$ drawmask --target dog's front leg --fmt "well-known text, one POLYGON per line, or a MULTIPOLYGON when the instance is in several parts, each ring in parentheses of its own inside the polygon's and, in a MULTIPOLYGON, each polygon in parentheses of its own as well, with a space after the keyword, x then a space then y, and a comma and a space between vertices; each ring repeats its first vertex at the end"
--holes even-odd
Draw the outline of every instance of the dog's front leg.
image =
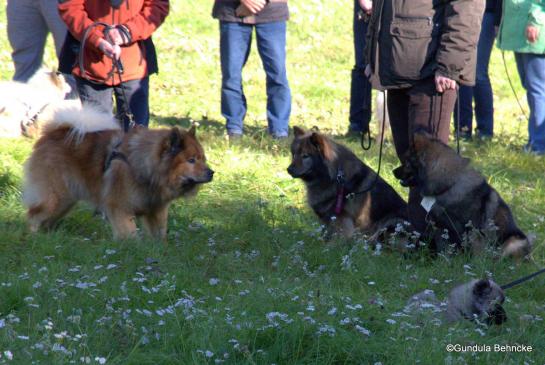
POLYGON ((128 213, 123 211, 117 210, 113 210, 107 209, 106 214, 112 226, 113 233, 114 239, 119 240, 123 240, 136 237, 137 233, 137 229, 134 215, 128 213))
POLYGON ((146 231, 150 236, 156 239, 161 240, 166 242, 167 238, 167 230, 168 210, 168 206, 165 206, 150 213, 143 216, 142 219, 143 224, 146 231))

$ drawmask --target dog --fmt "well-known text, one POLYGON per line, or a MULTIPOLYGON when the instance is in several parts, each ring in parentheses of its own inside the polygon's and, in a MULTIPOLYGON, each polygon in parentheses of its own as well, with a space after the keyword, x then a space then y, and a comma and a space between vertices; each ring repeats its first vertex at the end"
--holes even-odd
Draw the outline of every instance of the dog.
POLYGON ((302 179, 306 186, 308 203, 320 220, 327 225, 330 233, 341 233, 347 237, 352 236, 356 228, 366 233, 373 234, 386 228, 390 228, 406 220, 407 216, 407 204, 386 182, 354 155, 349 149, 318 132, 307 132, 301 128, 294 127, 294 138, 291 145, 292 161, 287 170, 292 177, 302 179))
POLYGON ((153 238, 166 241, 168 209, 171 202, 178 197, 194 196, 201 185, 213 180, 214 171, 208 167, 203 149, 196 137, 194 127, 188 130, 182 130, 176 127, 169 129, 151 129, 136 127, 125 133, 120 129, 118 121, 112 116, 86 106, 82 109, 77 107, 66 108, 55 112, 52 120, 43 126, 42 135, 35 145, 32 153, 25 165, 23 201, 28 210, 28 222, 31 233, 43 228, 50 229, 80 200, 89 202, 106 215, 111 225, 115 239, 127 239, 135 236, 137 231, 135 218, 140 217, 147 233, 153 238))
POLYGON ((41 114, 56 107, 58 103, 62 103, 66 95, 72 90, 62 75, 54 71, 47 71, 44 69, 39 69, 28 82, 6 81, 0 82, 0 137, 14 138, 24 136, 35 138, 38 134, 38 119, 40 119, 41 114))
POLYGON ((450 292, 447 303, 447 308, 445 314, 447 321, 454 322, 464 319, 485 321, 488 325, 493 324, 499 325, 503 323, 507 320, 507 315, 502 305, 505 300, 504 290, 496 283, 489 279, 476 279, 458 286, 450 292))
MULTIPOLYGON (((532 246, 527 236, 518 228, 510 208, 479 172, 470 166, 469 159, 461 157, 451 148, 423 131, 417 131, 414 135, 414 141, 404 158, 402 165, 394 170, 394 174, 401 182, 405 186, 418 188, 423 198, 423 205, 428 204, 429 215, 440 230, 447 230, 449 238, 457 247, 470 248, 474 254, 481 252, 490 240, 501 244, 502 257, 524 258, 530 254, 532 246), (481 233, 481 237, 471 237, 471 227, 481 233)), ((448 246, 443 238, 441 232, 437 232, 434 239, 435 247, 439 252, 444 252, 448 246)))

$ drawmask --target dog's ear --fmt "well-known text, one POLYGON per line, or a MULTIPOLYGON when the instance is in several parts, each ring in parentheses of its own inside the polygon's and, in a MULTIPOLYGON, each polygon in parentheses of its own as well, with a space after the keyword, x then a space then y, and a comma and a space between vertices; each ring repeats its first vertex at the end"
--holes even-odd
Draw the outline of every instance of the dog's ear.
POLYGON ((429 146, 431 142, 431 138, 432 138, 430 134, 424 131, 418 131, 413 134, 413 148, 417 151, 421 151, 425 149, 429 146))
POLYGON ((183 146, 183 137, 180 131, 177 127, 173 127, 168 135, 165 139, 163 145, 163 152, 168 154, 175 155, 182 150, 183 146))
POLYGON ((473 290, 473 293, 475 296, 480 298, 485 296, 491 292, 491 285, 488 279, 482 279, 475 283, 473 290))
POLYGON ((294 126, 293 128, 294 136, 297 138, 299 138, 306 134, 306 131, 303 129, 297 126, 294 126))
POLYGON ((60 73, 55 70, 52 71, 47 73, 49 77, 52 84, 59 88, 63 85, 64 79, 64 78, 61 73, 60 73))
POLYGON ((311 142, 319 149, 323 156, 327 161, 333 161, 336 157, 336 153, 331 143, 328 138, 321 134, 313 131, 310 138, 311 142))
POLYGON ((192 124, 190 128, 187 132, 194 137, 196 136, 196 128, 195 124, 192 124))

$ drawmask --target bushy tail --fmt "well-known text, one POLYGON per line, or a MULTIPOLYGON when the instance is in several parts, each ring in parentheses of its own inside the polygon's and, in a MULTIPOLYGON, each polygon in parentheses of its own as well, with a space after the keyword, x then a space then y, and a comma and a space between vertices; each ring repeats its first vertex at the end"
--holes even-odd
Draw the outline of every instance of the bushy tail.
POLYGON ((69 127, 71 130, 70 137, 77 141, 81 140, 85 134, 90 133, 108 130, 117 130, 121 129, 120 125, 117 119, 110 113, 105 112, 95 106, 89 105, 82 106, 80 102, 75 100, 67 100, 54 106, 51 110, 47 112, 42 121, 42 134, 46 134, 58 129, 69 127))

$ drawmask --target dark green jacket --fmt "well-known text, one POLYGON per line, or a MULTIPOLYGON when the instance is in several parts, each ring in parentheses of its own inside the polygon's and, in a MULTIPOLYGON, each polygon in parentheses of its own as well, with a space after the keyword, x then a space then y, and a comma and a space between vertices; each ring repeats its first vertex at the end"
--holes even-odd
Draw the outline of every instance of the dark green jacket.
POLYGON ((476 51, 486 0, 375 0, 367 34, 366 51, 367 62, 371 67, 373 74, 372 80, 375 87, 387 89, 409 87, 418 81, 432 76, 437 73, 452 79, 463 85, 473 85, 475 81, 476 51))
POLYGON ((242 17, 236 15, 236 9, 240 4, 240 0, 215 0, 213 9, 212 16, 222 21, 233 22, 239 22, 247 24, 254 24, 265 23, 288 20, 289 16, 288 5, 288 0, 269 0, 268 4, 257 14, 242 17))

